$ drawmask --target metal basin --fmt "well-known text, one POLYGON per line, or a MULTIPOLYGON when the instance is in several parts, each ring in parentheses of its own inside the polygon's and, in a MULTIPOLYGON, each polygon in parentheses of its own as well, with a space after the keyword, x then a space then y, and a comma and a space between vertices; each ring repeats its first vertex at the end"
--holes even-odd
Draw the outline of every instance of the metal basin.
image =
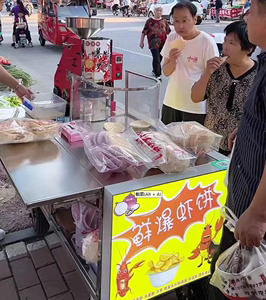
POLYGON ((100 18, 92 18, 72 17, 67 17, 66 20, 66 24, 69 29, 70 29, 82 39, 86 39, 94 35, 100 31, 104 28, 104 19, 100 18))

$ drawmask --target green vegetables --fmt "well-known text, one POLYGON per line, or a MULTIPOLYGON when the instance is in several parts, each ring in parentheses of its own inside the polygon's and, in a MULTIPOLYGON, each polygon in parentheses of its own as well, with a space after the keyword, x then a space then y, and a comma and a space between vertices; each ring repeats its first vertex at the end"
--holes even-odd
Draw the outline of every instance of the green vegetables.
POLYGON ((17 96, 11 96, 7 97, 4 97, 4 101, 5 100, 9 102, 11 107, 15 107, 20 106, 21 102, 22 103, 20 98, 17 96))
POLYGON ((4 65, 2 66, 14 77, 19 80, 20 79, 22 80, 22 84, 26 87, 30 87, 34 85, 36 83, 29 74, 20 69, 16 68, 17 67, 4 65))
POLYGON ((0 108, 9 108, 21 106, 19 105, 22 103, 19 97, 15 96, 4 96, 0 97, 0 108))

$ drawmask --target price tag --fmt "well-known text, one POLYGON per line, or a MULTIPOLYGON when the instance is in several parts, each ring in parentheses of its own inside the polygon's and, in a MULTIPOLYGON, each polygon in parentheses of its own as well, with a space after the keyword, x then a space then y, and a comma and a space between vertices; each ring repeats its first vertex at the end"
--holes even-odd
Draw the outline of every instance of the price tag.
POLYGON ((230 162, 230 160, 221 160, 217 161, 210 163, 215 167, 220 170, 227 170, 230 162))
POLYGON ((66 123, 70 122, 70 117, 57 117, 56 121, 60 123, 66 123))

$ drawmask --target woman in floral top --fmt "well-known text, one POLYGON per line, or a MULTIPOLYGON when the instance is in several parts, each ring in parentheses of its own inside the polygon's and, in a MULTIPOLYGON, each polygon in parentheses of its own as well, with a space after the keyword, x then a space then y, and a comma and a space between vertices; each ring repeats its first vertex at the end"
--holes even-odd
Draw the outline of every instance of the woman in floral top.
POLYGON ((225 29, 224 53, 225 57, 221 58, 216 57, 208 61, 206 71, 199 81, 195 83, 192 89, 192 101, 196 103, 207 99, 207 113, 204 125, 214 132, 223 136, 219 152, 227 156, 231 153, 228 145, 228 137, 239 125, 243 112, 244 106, 256 75, 256 69, 257 63, 250 58, 256 47, 248 41, 247 24, 243 21, 236 21, 227 26, 225 29))
POLYGON ((162 19, 162 15, 163 11, 161 6, 156 5, 154 11, 154 17, 147 20, 141 35, 140 47, 144 49, 144 41, 146 34, 148 40, 149 48, 152 54, 153 58, 153 72, 156 78, 160 79, 161 73, 161 63, 162 57, 160 53, 165 43, 167 36, 171 31, 171 30, 166 20, 162 19))

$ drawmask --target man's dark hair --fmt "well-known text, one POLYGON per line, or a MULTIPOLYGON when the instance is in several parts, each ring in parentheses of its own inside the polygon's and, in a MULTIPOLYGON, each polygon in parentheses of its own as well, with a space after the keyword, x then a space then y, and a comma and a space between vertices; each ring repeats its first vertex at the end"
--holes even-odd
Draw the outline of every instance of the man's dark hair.
POLYGON ((236 35, 240 42, 241 48, 244 52, 245 51, 249 52, 249 56, 251 56, 254 51, 255 51, 256 47, 254 44, 250 43, 249 39, 248 38, 247 24, 246 23, 244 20, 239 20, 241 21, 236 21, 228 25, 224 30, 226 36, 232 33, 233 33, 236 35))
POLYGON ((175 10, 188 9, 194 19, 195 15, 196 17, 197 12, 197 8, 192 2, 184 0, 183 0, 179 2, 172 8, 171 14, 173 15, 175 10))

